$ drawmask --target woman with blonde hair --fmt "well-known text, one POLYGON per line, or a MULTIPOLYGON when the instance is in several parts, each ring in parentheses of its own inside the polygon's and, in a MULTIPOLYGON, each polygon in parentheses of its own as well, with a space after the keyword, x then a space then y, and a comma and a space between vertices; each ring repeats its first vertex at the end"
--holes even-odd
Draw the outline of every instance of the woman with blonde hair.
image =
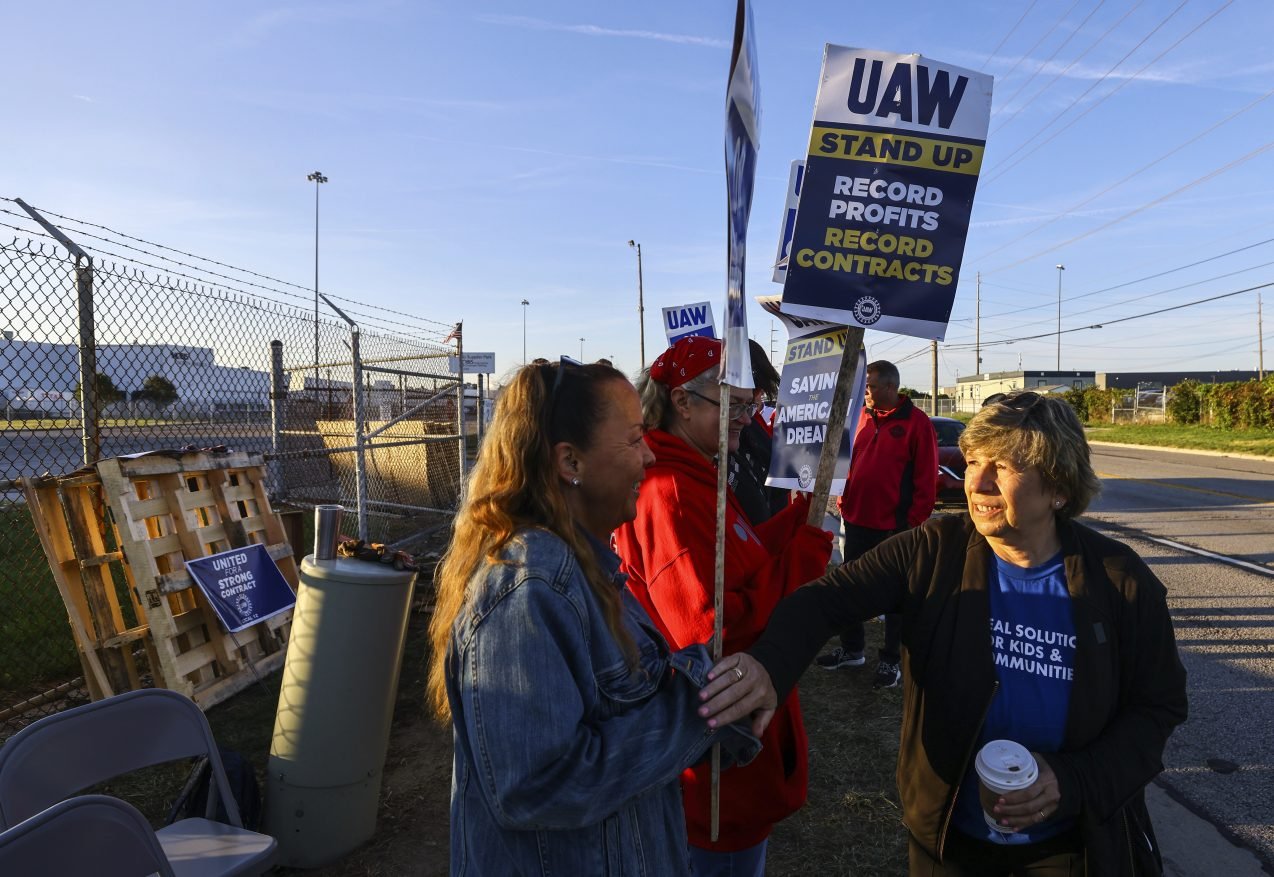
POLYGON ((696 714, 697 696, 711 662, 702 644, 673 653, 625 587, 618 560, 607 545, 612 530, 631 518, 652 456, 645 443, 639 397, 623 374, 603 364, 579 365, 564 358, 560 364, 524 366, 501 394, 437 576, 438 594, 431 628, 430 702, 439 717, 453 723, 454 745, 451 815, 451 873, 471 875, 550 874, 689 874, 686 837, 677 777, 715 742, 723 743, 723 762, 748 761, 760 746, 741 726, 713 732, 696 714))

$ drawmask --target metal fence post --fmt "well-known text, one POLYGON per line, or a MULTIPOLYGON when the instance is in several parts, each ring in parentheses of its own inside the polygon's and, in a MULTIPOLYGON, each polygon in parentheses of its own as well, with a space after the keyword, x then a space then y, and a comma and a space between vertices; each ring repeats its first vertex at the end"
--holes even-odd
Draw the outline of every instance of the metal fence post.
POLYGON ((367 472, 365 454, 366 435, 365 390, 363 383, 363 371, 360 352, 360 331, 355 324, 351 329, 351 343, 353 374, 354 428, 355 434, 355 469, 356 497, 359 539, 368 539, 367 504, 368 495, 367 484, 367 472))
POLYGON ((283 461, 277 456, 283 453, 283 432, 286 414, 287 387, 283 367, 283 344, 279 339, 270 342, 271 354, 271 391, 270 396, 271 408, 272 449, 275 456, 269 463, 270 488, 276 500, 284 497, 283 472, 283 461))
POLYGON ((18 198, 13 201, 18 205, 71 253, 76 258, 75 277, 78 306, 80 400, 82 459, 84 465, 91 465, 100 459, 101 453, 99 420, 100 406, 96 384, 96 352, 93 289, 93 259, 36 210, 18 198))
POLYGON ((100 460, 101 454, 99 415, 101 411, 101 402, 96 384, 96 349, 93 292, 93 270, 91 257, 85 256, 81 266, 78 256, 75 272, 78 303, 81 422, 81 433, 84 465, 90 465, 100 460))
POLYGON ((457 414, 457 419, 459 438, 459 451, 458 468, 460 483, 460 493, 463 494, 466 475, 467 455, 467 449, 465 415, 465 396, 463 348, 462 324, 458 324, 456 333, 457 351, 457 393, 458 397, 457 414))

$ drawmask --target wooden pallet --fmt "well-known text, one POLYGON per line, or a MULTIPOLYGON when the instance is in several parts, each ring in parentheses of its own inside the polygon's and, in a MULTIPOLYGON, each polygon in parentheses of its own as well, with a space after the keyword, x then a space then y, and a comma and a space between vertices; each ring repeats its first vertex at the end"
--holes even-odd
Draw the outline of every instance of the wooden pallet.
POLYGON ((282 664, 292 613, 282 613, 237 634, 227 633, 185 569, 183 561, 254 543, 264 544, 294 591, 298 585, 298 569, 280 519, 272 510, 265 492, 265 473, 261 457, 241 452, 222 453, 199 452, 114 458, 101 461, 90 470, 59 479, 24 479, 29 506, 69 617, 93 699, 141 686, 138 657, 143 654, 156 684, 182 692, 205 708, 221 701, 282 664))

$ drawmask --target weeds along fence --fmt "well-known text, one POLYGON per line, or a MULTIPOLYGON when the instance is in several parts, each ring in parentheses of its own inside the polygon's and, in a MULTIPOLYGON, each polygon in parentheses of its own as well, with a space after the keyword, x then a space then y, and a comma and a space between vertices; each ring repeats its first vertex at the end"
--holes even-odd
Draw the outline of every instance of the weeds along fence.
POLYGON ((451 375, 447 358, 460 350, 442 340, 450 325, 423 320, 405 328, 354 304, 327 302, 318 315, 302 295, 283 301, 180 271, 166 273, 126 258, 113 262, 68 248, 49 225, 50 237, 27 233, 0 245, 0 548, 0 740, 76 696, 79 666, 63 606, 15 479, 27 476, 68 473, 95 459, 161 449, 223 447, 266 454, 270 497, 278 510, 335 502, 347 506, 346 533, 376 541, 407 544, 414 534, 447 524, 463 479, 463 376, 451 375))

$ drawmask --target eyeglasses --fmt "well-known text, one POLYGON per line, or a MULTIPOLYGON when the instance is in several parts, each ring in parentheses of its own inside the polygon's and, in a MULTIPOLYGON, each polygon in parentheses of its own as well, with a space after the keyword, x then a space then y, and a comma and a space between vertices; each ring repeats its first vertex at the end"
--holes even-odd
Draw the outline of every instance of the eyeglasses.
MULTIPOLYGON (((737 420, 743 418, 751 419, 759 411, 759 406, 752 402, 739 402, 728 405, 727 413, 730 420, 737 420)), ((692 390, 686 390, 687 393, 719 407, 720 402, 692 390)))

